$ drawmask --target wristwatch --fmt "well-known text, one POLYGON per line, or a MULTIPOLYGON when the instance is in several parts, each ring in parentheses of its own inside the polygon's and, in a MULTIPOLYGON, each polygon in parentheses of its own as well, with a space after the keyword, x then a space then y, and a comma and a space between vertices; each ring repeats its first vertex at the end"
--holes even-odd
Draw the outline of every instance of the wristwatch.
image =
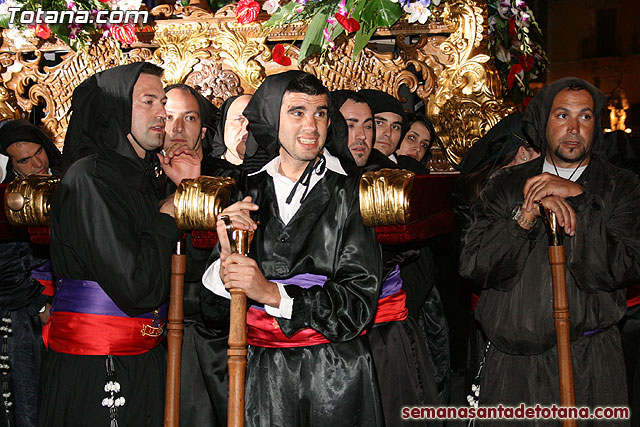
POLYGON ((525 218, 522 212, 522 208, 520 204, 513 209, 512 213, 512 217, 515 222, 520 226, 528 230, 532 228, 535 224, 535 219, 534 221, 530 221, 525 218))

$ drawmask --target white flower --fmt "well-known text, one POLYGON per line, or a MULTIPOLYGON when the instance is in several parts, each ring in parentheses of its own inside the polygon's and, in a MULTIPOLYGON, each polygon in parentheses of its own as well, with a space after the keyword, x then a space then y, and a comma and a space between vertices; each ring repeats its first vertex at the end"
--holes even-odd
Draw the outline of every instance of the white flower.
POLYGON ((404 7, 405 12, 409 13, 410 15, 407 22, 412 23, 418 22, 421 24, 425 24, 431 15, 431 11, 429 10, 428 6, 419 1, 415 1, 417 2, 410 3, 404 7))
POLYGON ((262 9, 264 10, 270 15, 274 14, 280 7, 280 3, 279 0, 268 0, 263 4, 262 9))
POLYGON ((432 3, 436 6, 438 6, 440 4, 441 0, 432 0, 432 3))
POLYGON ((142 0, 112 0, 108 2, 112 9, 123 10, 139 10, 142 2, 142 0))
POLYGON ((11 28, 7 33, 7 38, 12 40, 14 45, 17 49, 21 49, 26 46, 30 45, 30 44, 19 29, 15 28, 11 28))
POLYGON ((120 407, 124 406, 125 402, 125 398, 124 397, 120 397, 115 400, 115 405, 116 407, 120 407))
POLYGON ((14 0, 7 0, 1 4, 0 5, 0 14, 9 14, 9 8, 18 7, 19 9, 22 5, 22 4, 14 0))

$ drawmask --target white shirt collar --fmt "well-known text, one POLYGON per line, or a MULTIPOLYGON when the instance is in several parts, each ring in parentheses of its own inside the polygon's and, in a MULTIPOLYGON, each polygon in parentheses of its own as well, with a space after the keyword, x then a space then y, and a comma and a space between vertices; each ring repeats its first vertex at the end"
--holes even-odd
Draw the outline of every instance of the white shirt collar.
MULTIPOLYGON (((301 202, 302 196, 306 190, 305 186, 298 185, 295 193, 290 203, 286 203, 287 198, 295 186, 295 182, 280 173, 279 168, 281 160, 280 155, 268 163, 259 171, 250 175, 253 175, 265 171, 273 178, 274 188, 280 219, 287 225, 301 206, 301 202)), ((307 192, 311 191, 316 184, 325 176, 327 169, 339 174, 346 175, 346 174, 337 158, 324 149, 323 153, 326 161, 326 168, 321 174, 313 173, 311 175, 307 192)))
MULTIPOLYGON (((325 157, 326 165, 327 169, 339 174, 347 176, 347 174, 342 167, 340 162, 338 158, 330 154, 328 150, 325 147, 323 150, 323 154, 325 157)), ((281 159, 279 155, 272 160, 264 166, 259 171, 249 174, 249 176, 255 175, 265 171, 271 176, 280 175, 279 170, 281 159)))
POLYGON ((553 164, 549 162, 545 159, 543 167, 543 173, 546 172, 551 174, 560 176, 560 177, 565 179, 569 179, 574 182, 578 179, 587 167, 589 165, 580 166, 576 171, 576 167, 570 168, 565 168, 557 167, 557 174, 553 164))

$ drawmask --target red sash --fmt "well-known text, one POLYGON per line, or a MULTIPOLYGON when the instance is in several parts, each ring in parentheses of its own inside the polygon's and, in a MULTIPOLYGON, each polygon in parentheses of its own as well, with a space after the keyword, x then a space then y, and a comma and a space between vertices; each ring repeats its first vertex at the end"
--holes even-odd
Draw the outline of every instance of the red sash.
POLYGON ((386 297, 382 298, 378 301, 378 306, 374 322, 375 324, 394 321, 401 321, 406 319, 408 315, 408 311, 406 307, 406 293, 402 290, 386 297))
POLYGON ((310 328, 306 328, 299 331, 291 337, 287 337, 281 330, 278 323, 274 317, 269 315, 264 311, 251 306, 247 312, 247 341, 249 345, 272 348, 283 348, 307 346, 329 343, 330 341, 318 332, 310 328))
POLYGON ((144 353, 159 345, 162 339, 162 329, 154 328, 152 324, 154 319, 144 318, 138 318, 55 311, 43 328, 42 335, 46 347, 57 352, 80 355, 136 355, 144 353))

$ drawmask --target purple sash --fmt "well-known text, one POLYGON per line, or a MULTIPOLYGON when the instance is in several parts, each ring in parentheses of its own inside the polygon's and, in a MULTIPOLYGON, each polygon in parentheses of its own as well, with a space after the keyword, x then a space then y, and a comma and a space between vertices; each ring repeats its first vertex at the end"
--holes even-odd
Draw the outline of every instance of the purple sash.
MULTIPOLYGON (((122 311, 104 291, 97 282, 84 280, 60 279, 57 282, 56 290, 53 301, 51 312, 57 311, 125 317, 131 317, 122 311)), ((158 308, 160 318, 166 318, 168 310, 168 302, 158 308)), ((153 312, 135 316, 138 318, 154 318, 153 312)))

